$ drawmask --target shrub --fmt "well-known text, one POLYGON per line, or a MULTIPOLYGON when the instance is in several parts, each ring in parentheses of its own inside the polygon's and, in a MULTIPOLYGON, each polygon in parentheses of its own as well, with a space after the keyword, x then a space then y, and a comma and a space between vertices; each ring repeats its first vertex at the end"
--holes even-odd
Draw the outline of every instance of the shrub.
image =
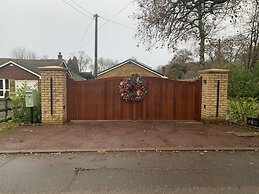
POLYGON ((231 72, 230 76, 229 91, 229 96, 234 98, 239 97, 251 97, 256 98, 259 94, 259 64, 258 62, 254 68, 250 70, 245 68, 241 65, 235 64, 228 64, 227 68, 229 68, 231 72))
POLYGON ((240 123, 244 124, 246 121, 247 117, 257 117, 259 113, 259 103, 256 98, 253 98, 250 97, 246 98, 240 98, 232 99, 229 101, 230 113, 230 119, 231 121, 240 123))
MULTIPOLYGON (((11 99, 10 106, 11 110, 12 120, 18 122, 23 122, 30 121, 30 109, 25 106, 25 94, 26 90, 30 89, 34 89, 25 84, 24 84, 19 88, 17 88, 15 93, 11 93, 10 98, 11 99)), ((41 120, 41 104, 40 95, 41 97, 39 90, 37 90, 37 106, 36 106, 33 108, 34 112, 34 122, 40 122, 41 120)))

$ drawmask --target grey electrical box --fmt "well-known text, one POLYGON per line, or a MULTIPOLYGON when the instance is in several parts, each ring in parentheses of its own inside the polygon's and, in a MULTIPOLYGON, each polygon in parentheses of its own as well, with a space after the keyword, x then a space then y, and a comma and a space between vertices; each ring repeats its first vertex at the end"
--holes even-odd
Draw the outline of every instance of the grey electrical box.
POLYGON ((25 95, 25 103, 26 107, 33 107, 37 105, 37 95, 36 90, 26 90, 25 95))

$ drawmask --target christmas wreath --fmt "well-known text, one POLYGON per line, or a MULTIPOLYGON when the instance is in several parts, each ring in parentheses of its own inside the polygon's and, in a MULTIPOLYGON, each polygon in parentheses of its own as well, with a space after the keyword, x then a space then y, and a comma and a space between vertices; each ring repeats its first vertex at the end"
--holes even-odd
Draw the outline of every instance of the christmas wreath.
POLYGON ((119 85, 119 92, 121 96, 122 99, 128 102, 141 102, 144 98, 144 97, 147 93, 147 91, 144 85, 144 83, 142 79, 138 76, 134 75, 131 77, 127 77, 122 80, 119 85))

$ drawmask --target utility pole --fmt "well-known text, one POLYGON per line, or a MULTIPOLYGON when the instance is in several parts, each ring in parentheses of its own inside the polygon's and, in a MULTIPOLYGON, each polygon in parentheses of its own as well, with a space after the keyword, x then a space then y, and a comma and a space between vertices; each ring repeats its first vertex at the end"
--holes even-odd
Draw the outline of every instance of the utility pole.
POLYGON ((94 15, 95 19, 95 50, 94 65, 94 76, 97 77, 98 61, 98 16, 99 18, 98 14, 96 14, 94 15))

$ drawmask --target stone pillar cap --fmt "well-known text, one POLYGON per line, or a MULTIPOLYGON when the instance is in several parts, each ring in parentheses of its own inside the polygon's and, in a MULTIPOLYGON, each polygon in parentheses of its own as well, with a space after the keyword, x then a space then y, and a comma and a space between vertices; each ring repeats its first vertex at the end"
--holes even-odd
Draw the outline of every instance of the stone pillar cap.
POLYGON ((227 74, 231 71, 227 69, 207 69, 205 70, 199 71, 201 75, 202 74, 227 74))
POLYGON ((43 67, 37 67, 41 70, 39 71, 67 71, 69 70, 63 67, 57 66, 45 66, 43 67))

